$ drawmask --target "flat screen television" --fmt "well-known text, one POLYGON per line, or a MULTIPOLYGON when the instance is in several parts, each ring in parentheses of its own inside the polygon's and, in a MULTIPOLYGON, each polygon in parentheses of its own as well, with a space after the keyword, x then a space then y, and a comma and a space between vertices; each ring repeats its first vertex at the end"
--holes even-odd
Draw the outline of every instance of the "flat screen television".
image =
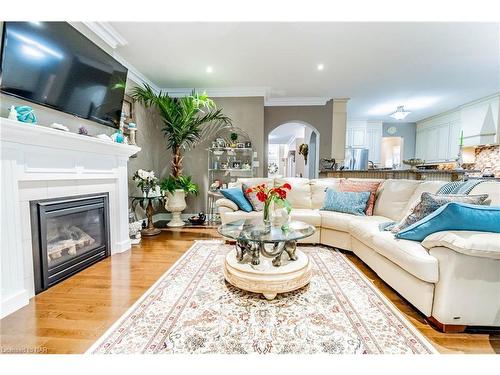
POLYGON ((119 125, 124 93, 123 87, 116 87, 117 83, 126 83, 127 69, 121 64, 66 22, 4 22, 2 42, 0 80, 0 90, 4 93, 109 126, 115 127, 119 125))

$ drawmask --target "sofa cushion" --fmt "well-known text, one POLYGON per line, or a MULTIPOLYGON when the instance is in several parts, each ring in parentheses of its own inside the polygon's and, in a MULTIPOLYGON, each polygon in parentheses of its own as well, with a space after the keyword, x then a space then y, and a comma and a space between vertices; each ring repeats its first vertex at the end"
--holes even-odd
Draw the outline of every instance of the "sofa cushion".
POLYGON ((291 220, 301 221, 314 226, 320 227, 321 225, 321 216, 319 210, 303 209, 297 209, 293 208, 290 214, 291 218, 291 220))
POLYGON ((274 181, 274 185, 275 187, 283 185, 285 183, 289 183, 293 189, 287 192, 287 199, 291 205, 293 209, 300 208, 304 208, 311 209, 311 191, 310 180, 305 178, 276 178, 274 181))
POLYGON ((340 191, 347 192, 370 192, 370 196, 366 205, 365 212, 367 216, 373 216, 373 209, 378 188, 379 188, 380 182, 370 182, 346 180, 341 180, 339 185, 340 191))
POLYGON ((426 237, 421 245, 428 249, 436 247, 445 247, 466 255, 496 259, 500 259, 500 234, 496 233, 469 231, 444 231, 434 233, 426 237))
POLYGON ((416 241, 422 241, 429 235, 436 232, 452 230, 479 231, 485 232, 500 233, 500 206, 485 206, 463 203, 451 202, 441 207, 426 217, 397 233, 395 237, 416 241))
POLYGON ((419 184, 410 198, 406 206, 404 216, 407 216, 412 208, 421 200, 422 193, 426 192, 436 194, 439 189, 447 183, 446 181, 424 181, 419 184))
POLYGON ((370 197, 371 192, 342 192, 334 190, 335 189, 328 188, 326 193, 325 200, 322 210, 332 211, 345 213, 352 214, 360 216, 365 216, 365 212, 368 201, 370 197))
POLYGON ((388 259, 416 277, 424 281, 434 283, 438 281, 439 276, 437 259, 430 255, 426 249, 418 242, 396 239, 392 233, 386 231, 380 232, 377 221, 370 222, 366 221, 366 218, 353 219, 350 224, 350 231, 351 235, 381 255, 388 259))
POLYGON ((237 204, 230 200, 226 198, 219 198, 215 203, 217 207, 226 207, 232 209, 233 211, 237 211, 239 208, 237 204))
POLYGON ((260 201, 257 197, 257 191, 251 190, 253 191, 248 192, 248 191, 255 186, 250 186, 244 183, 242 185, 242 189, 244 193, 245 196, 252 206, 253 210, 256 211, 262 211, 264 207, 264 202, 260 201))
POLYGON ((500 206, 500 182, 490 181, 484 181, 473 188, 469 193, 469 195, 488 194, 489 196, 487 201, 490 205, 495 206, 500 206))
POLYGON ((220 188, 220 193, 227 199, 232 201, 242 210, 248 212, 252 211, 253 209, 250 203, 244 195, 242 189, 237 187, 233 187, 235 188, 221 189, 220 188))
POLYGON ((377 223, 387 222, 389 219, 385 217, 377 216, 366 216, 362 217, 354 215, 344 213, 329 211, 320 211, 321 219, 321 227, 338 231, 349 232, 350 226, 351 221, 355 220, 359 220, 358 226, 363 226, 363 223, 377 223))
POLYGON ((410 198, 420 183, 420 181, 416 180, 392 179, 388 179, 383 183, 379 189, 374 208, 374 215, 387 217, 395 221, 401 220, 405 214, 407 205, 410 198))
POLYGON ((319 179, 314 179, 310 180, 311 192, 311 208, 316 209, 320 209, 323 205, 326 193, 326 188, 338 189, 339 183, 344 178, 321 178, 319 179))
POLYGON ((451 194, 447 195, 441 194, 435 194, 424 192, 421 197, 421 200, 412 207, 404 218, 391 229, 392 233, 397 233, 429 215, 440 207, 451 202, 457 202, 481 205, 486 203, 484 203, 488 196, 487 194, 477 195, 465 195, 451 194))

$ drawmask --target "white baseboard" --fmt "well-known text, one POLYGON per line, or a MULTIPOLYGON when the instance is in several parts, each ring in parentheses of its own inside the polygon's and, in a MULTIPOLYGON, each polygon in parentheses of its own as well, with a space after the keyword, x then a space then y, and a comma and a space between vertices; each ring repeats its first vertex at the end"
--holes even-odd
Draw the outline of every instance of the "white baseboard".
POLYGON ((116 242, 112 245, 111 254, 112 255, 124 252, 130 249, 131 249, 131 243, 130 239, 126 239, 126 240, 118 242, 116 242))
POLYGON ((1 301, 0 319, 16 311, 25 306, 29 303, 28 291, 24 289, 15 294, 10 296, 5 299, 1 301))

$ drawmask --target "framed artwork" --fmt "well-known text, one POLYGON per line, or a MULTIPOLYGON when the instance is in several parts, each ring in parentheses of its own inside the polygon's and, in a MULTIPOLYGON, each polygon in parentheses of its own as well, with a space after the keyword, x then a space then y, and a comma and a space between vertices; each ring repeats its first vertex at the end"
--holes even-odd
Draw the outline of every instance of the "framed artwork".
POLYGON ((124 95, 123 103, 122 108, 122 113, 125 114, 126 118, 125 119, 125 123, 135 122, 135 117, 134 104, 133 100, 130 96, 126 95, 124 95))

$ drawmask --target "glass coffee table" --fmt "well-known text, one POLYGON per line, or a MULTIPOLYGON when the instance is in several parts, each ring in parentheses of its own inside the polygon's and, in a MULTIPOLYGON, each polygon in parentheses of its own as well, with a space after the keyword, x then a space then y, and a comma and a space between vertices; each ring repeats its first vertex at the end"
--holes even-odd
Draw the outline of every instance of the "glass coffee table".
POLYGON ((294 220, 285 226, 273 226, 269 228, 264 227, 261 219, 246 219, 220 225, 218 231, 222 236, 236 241, 235 249, 231 250, 226 256, 224 266, 224 274, 227 281, 234 286, 244 290, 263 294, 265 298, 271 300, 279 293, 284 293, 301 288, 309 283, 312 275, 310 261, 307 255, 296 248, 297 241, 315 234, 315 226, 294 220))

